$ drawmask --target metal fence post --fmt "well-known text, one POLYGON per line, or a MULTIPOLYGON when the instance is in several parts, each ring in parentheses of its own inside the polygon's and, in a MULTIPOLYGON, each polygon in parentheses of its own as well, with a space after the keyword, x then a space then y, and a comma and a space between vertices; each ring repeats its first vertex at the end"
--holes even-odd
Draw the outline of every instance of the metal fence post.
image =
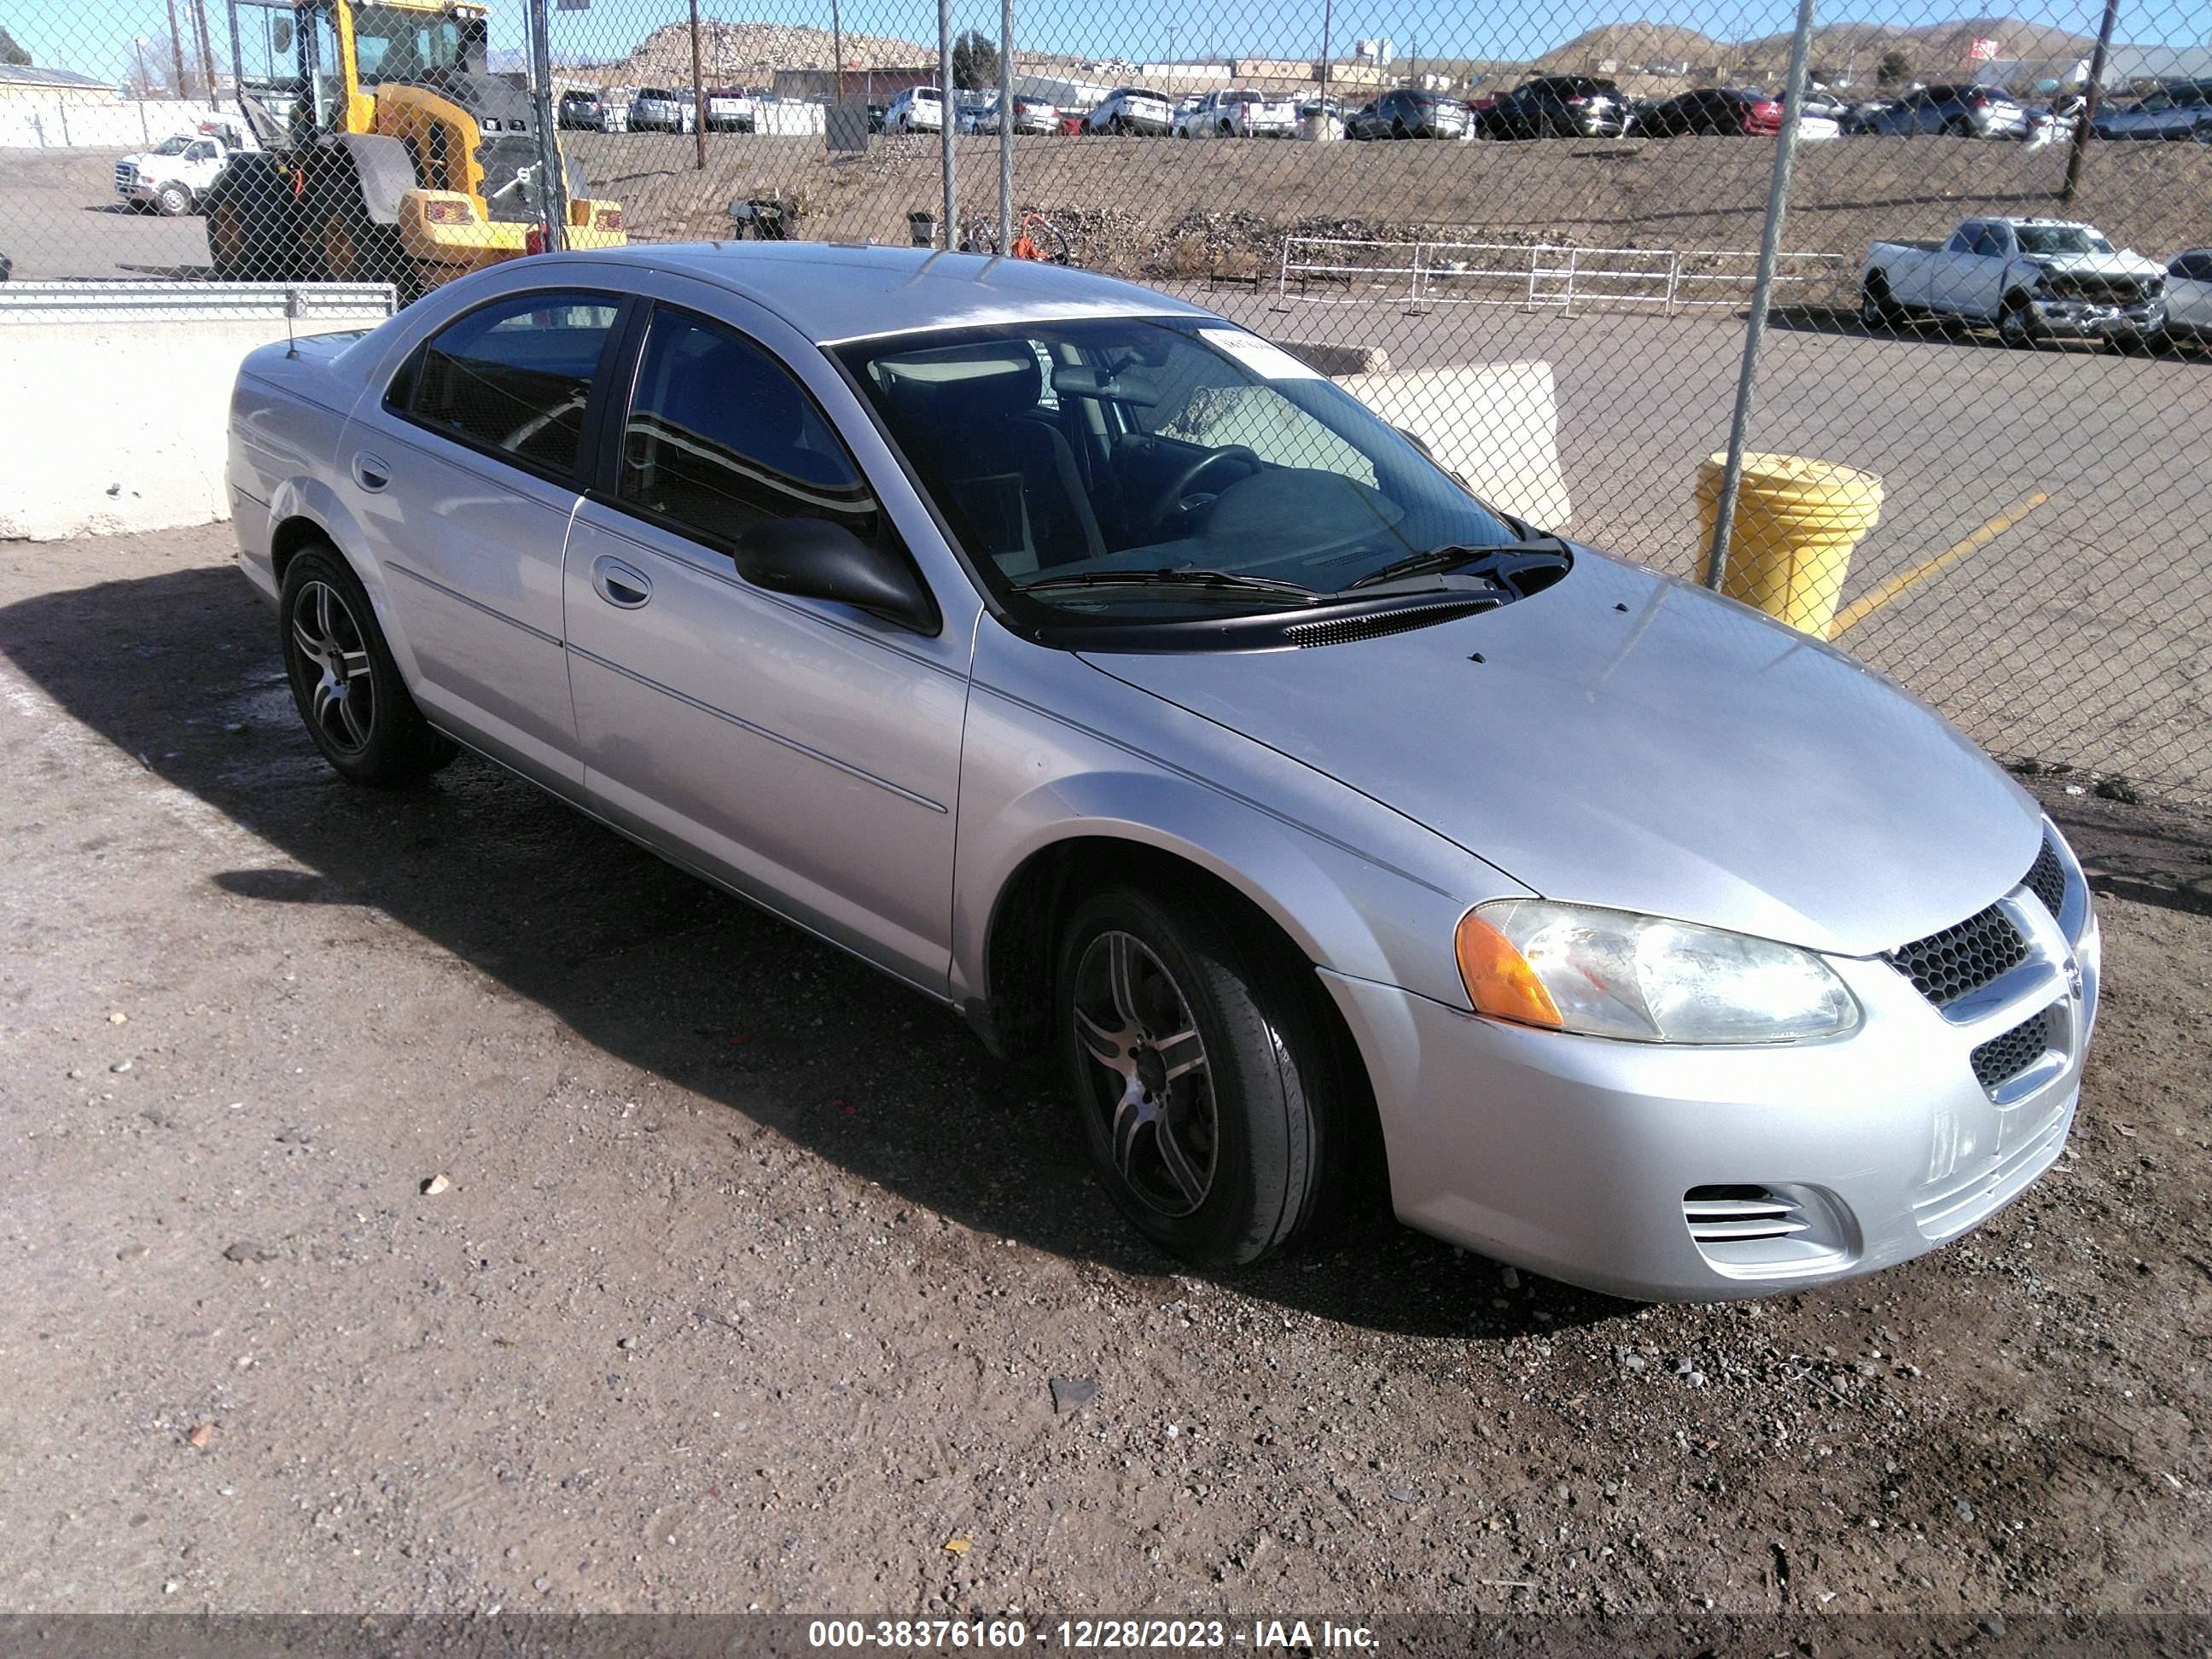
POLYGON ((2077 113, 2060 200, 2071 204, 2077 195, 2094 121, 2101 104, 2102 82, 2106 74, 2120 0, 2106 0, 2099 32, 2091 58, 2084 100, 2077 113))
POLYGON ((692 77, 696 170, 704 172, 707 162, 706 135, 708 122, 708 104, 703 79, 700 33, 701 20, 698 0, 690 0, 690 40, 692 77))
POLYGON ((1706 586, 1717 589, 1723 583, 1742 473, 1744 449, 1775 270, 1805 89, 1810 39, 1816 0, 1798 0, 1786 82, 1784 112, 1773 167, 1736 394, 1705 577, 1706 586))
POLYGON ((953 88, 951 0, 939 0, 938 4, 942 202, 942 234, 944 249, 951 251, 957 247, 955 139, 957 103, 953 88))
POLYGON ((1670 252, 1668 270, 1665 314, 1670 319, 1676 315, 1680 282, 1680 258, 1679 251, 1670 252))
POLYGON ((999 252, 1011 255, 1013 246, 1013 191, 1014 172, 1013 143, 1015 119, 1012 89, 1012 62, 1014 32, 1014 0, 1001 0, 999 96, 1000 181, 999 192, 999 252))
POLYGON ((531 76, 538 184, 538 204, 546 251, 558 251, 565 246, 565 185, 562 173, 552 95, 550 35, 546 0, 528 0, 526 9, 532 59, 531 76))
POLYGON ((1563 316, 1571 319, 1573 315, 1575 278, 1577 271, 1579 248, 1569 248, 1569 260, 1565 276, 1565 291, 1563 316))

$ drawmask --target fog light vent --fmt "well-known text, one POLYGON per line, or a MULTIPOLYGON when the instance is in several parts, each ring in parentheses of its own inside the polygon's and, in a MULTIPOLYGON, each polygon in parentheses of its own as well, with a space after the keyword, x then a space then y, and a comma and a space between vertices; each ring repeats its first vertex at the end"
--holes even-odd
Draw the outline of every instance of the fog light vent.
POLYGON ((1709 1263, 1718 1271, 1739 1278, 1784 1278, 1834 1273, 1847 1265, 1858 1249, 1848 1214, 1840 1202, 1821 1189, 1793 1184, 1716 1184, 1692 1188, 1683 1195, 1682 1212, 1690 1236, 1709 1263))

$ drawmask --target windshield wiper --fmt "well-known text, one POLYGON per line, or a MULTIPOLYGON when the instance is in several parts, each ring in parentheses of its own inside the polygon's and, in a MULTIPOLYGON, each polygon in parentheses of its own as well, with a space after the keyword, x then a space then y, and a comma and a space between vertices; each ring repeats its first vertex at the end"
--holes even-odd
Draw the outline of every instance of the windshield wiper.
POLYGON ((1496 544, 1446 544, 1406 556, 1354 580, 1341 591, 1348 592, 1413 576, 1451 572, 1483 561, 1533 556, 1544 564, 1567 555, 1566 546, 1555 537, 1538 536, 1527 540, 1496 544))
POLYGON ((1118 569, 1076 573, 1022 584, 1018 591, 1028 595, 1053 589, 1116 586, 1185 586, 1237 592, 1263 592, 1310 604, 1322 597, 1317 590, 1297 583, 1195 568, 1166 568, 1146 570, 1118 569))

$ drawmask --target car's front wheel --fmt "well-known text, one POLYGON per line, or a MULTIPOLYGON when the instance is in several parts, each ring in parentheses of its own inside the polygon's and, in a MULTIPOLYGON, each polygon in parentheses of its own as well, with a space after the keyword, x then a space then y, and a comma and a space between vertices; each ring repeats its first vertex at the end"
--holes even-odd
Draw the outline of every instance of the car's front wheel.
POLYGON ((1321 1209, 1325 1177, 1334 1159, 1332 1060, 1302 969, 1224 921, 1194 892, 1165 899, 1128 887, 1103 891, 1079 907, 1063 933, 1056 980, 1056 1014, 1065 1066, 1096 1170, 1119 1206, 1155 1244, 1198 1266, 1223 1267, 1252 1262, 1287 1242, 1321 1209))
POLYGON ((280 594, 283 660, 296 705, 313 742, 334 770, 349 782, 383 787, 415 782, 447 764, 458 752, 455 744, 428 726, 404 684, 360 580, 337 550, 325 544, 302 549, 287 568, 280 594))
POLYGON ((170 183, 163 185, 157 191, 153 204, 161 216, 182 216, 191 210, 193 200, 190 192, 182 184, 170 183))

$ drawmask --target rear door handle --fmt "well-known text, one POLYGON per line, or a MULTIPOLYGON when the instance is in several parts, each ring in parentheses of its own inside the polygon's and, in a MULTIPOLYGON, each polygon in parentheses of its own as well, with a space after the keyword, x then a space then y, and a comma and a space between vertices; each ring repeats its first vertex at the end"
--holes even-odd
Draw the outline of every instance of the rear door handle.
POLYGON ((352 462, 352 475, 361 488, 371 492, 382 491, 390 483, 391 470, 388 463, 379 457, 366 452, 357 453, 352 462))
POLYGON ((649 577, 612 556, 603 556, 594 561, 592 570, 593 588, 604 600, 619 608, 635 610, 649 603, 653 589, 649 577))

